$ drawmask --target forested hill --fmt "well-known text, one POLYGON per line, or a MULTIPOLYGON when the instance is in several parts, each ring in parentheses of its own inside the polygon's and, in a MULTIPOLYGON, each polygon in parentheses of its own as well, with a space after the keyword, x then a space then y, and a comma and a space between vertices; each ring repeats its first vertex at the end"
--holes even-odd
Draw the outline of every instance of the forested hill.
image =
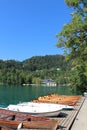
POLYGON ((37 70, 49 69, 54 68, 59 68, 64 69, 66 67, 65 58, 63 55, 47 55, 45 56, 36 56, 26 60, 22 62, 23 65, 25 69, 34 71, 37 70))
POLYGON ((49 79, 49 78, 54 80, 59 83, 63 83, 65 82, 64 79, 64 73, 66 73, 66 66, 67 66, 65 61, 65 57, 62 55, 47 55, 45 56, 35 56, 25 60, 21 62, 20 61, 10 60, 0 60, 0 84, 4 83, 9 84, 31 84, 40 83, 42 79, 46 79, 45 78, 49 79))

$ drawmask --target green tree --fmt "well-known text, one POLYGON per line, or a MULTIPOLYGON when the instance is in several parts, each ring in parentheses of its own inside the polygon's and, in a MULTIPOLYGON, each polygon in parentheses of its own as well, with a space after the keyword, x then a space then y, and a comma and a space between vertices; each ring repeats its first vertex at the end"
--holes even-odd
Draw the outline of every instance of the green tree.
POLYGON ((27 74, 26 77, 25 83, 28 84, 32 84, 32 74, 27 74))
MULTIPOLYGON (((71 61, 74 72, 73 78, 71 80, 71 85, 74 87, 76 87, 76 90, 81 90, 79 91, 83 92, 87 90, 87 0, 65 0, 66 4, 70 7, 74 9, 74 12, 70 15, 72 15, 72 19, 71 19, 70 23, 69 23, 65 25, 60 33, 56 35, 58 39, 58 41, 57 46, 61 48, 65 48, 66 59, 71 59, 71 61)), ((71 74, 73 74, 72 72, 71 74)))
POLYGON ((41 79, 37 77, 33 77, 32 82, 32 83, 37 84, 41 84, 41 79))

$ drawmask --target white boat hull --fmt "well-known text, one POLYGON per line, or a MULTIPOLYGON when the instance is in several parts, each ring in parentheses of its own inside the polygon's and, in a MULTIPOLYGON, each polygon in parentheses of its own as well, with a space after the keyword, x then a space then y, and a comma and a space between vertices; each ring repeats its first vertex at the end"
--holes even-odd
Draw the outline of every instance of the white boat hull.
POLYGON ((26 113, 34 115, 42 116, 47 117, 58 116, 61 110, 65 108, 65 109, 69 109, 73 107, 70 106, 57 104, 49 103, 39 103, 27 102, 23 102, 25 103, 20 103, 16 105, 10 105, 6 108, 9 110, 15 111, 19 112, 26 113))
POLYGON ((59 115, 60 111, 59 109, 58 111, 46 112, 40 112, 42 113, 35 112, 37 113, 33 112, 35 113, 29 112, 21 112, 24 113, 34 115, 38 116, 47 117, 57 117, 59 115))

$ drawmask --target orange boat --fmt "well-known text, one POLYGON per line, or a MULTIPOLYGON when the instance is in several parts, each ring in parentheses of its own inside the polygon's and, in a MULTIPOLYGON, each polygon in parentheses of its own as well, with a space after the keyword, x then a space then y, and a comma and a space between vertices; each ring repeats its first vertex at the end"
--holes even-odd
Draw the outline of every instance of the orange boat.
POLYGON ((58 121, 53 119, 45 118, 43 117, 33 116, 29 114, 25 114, 17 112, 9 111, 11 110, 0 109, 0 130, 6 130, 13 129, 17 129, 18 127, 28 129, 43 129, 52 130, 56 130, 58 126, 58 121))
POLYGON ((71 106, 76 105, 76 103, 83 97, 81 96, 74 96, 60 95, 54 94, 50 94, 50 95, 39 97, 38 99, 31 101, 33 102, 37 102, 50 103, 56 103, 60 104, 73 105, 71 106))

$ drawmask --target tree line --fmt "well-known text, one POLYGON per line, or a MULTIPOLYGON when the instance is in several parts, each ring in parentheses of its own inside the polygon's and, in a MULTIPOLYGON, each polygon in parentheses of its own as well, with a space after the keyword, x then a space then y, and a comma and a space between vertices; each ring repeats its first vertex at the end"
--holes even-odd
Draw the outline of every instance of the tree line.
POLYGON ((0 83, 3 84, 18 84, 22 85, 23 84, 41 84, 41 81, 44 79, 52 79, 58 84, 63 84, 68 83, 67 78, 67 71, 68 73, 67 68, 68 68, 67 65, 68 65, 66 61, 65 62, 65 57, 62 55, 48 55, 44 56, 35 56, 25 60, 21 62, 20 61, 10 60, 0 60, 0 83))

